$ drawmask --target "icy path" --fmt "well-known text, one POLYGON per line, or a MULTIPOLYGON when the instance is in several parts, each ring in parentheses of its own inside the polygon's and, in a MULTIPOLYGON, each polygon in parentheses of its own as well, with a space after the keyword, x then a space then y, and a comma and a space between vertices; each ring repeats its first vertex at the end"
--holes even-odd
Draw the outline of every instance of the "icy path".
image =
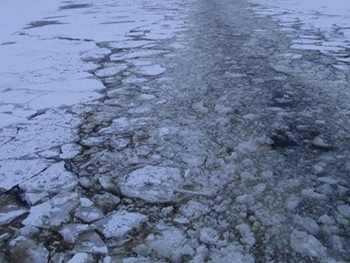
MULTIPOLYGON (((0 262, 193 262, 349 262, 349 207, 349 128, 349 75, 346 60, 340 69, 338 58, 313 51, 293 48, 293 39, 309 34, 308 29, 284 31, 275 21, 257 14, 243 1, 178 1, 114 3, 65 5, 67 10, 78 12, 69 15, 66 22, 82 19, 100 33, 88 39, 86 32, 65 28, 54 33, 62 41, 78 44, 89 43, 80 54, 90 69, 82 68, 82 73, 91 75, 77 78, 80 85, 64 85, 63 92, 70 92, 69 87, 75 87, 84 94, 84 81, 93 81, 101 92, 91 92, 80 105, 75 101, 63 106, 59 103, 39 108, 34 107, 42 103, 2 101, 3 113, 14 117, 16 111, 28 114, 2 125, 1 186, 3 190, 0 216, 1 230, 0 241, 4 248, 0 262), (123 24, 117 36, 109 26, 123 24), (114 8, 122 9, 125 16, 113 13, 114 8), (104 19, 96 24, 90 15, 104 19)), ((23 94, 45 92, 45 96, 51 94, 43 87, 59 87, 35 82, 34 89, 14 89, 23 93, 10 97, 23 98, 23 94)), ((3 87, 2 94, 7 94, 9 83, 29 82, 17 71, 3 87)), ((56 41, 51 31, 38 31, 39 37, 56 41)), ((50 77, 44 83, 51 83, 50 77)))

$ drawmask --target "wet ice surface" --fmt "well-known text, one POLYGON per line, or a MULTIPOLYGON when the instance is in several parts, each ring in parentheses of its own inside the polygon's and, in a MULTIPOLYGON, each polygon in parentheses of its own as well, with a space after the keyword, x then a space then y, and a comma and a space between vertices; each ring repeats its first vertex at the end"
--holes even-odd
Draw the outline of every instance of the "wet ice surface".
POLYGON ((275 9, 248 5, 243 1, 118 1, 104 0, 92 3, 51 1, 50 5, 34 0, 31 7, 37 15, 25 14, 11 32, 7 29, 0 33, 0 96, 0 190, 0 243, 4 249, 0 254, 0 262, 246 262, 349 262, 349 192, 349 79, 348 42, 324 29, 321 38, 316 28, 296 26, 294 18, 275 9), (270 14, 285 18, 282 25, 271 19, 270 14))

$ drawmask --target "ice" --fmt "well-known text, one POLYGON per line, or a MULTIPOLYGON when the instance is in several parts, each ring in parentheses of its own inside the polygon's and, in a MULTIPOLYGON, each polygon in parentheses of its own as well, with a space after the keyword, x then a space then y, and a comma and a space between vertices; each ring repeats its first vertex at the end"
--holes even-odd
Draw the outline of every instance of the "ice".
POLYGON ((148 165, 143 168, 136 170, 128 175, 125 180, 119 183, 119 186, 123 195, 130 197, 136 197, 148 202, 153 202, 157 203, 168 202, 172 200, 174 196, 174 192, 181 184, 183 180, 178 169, 170 167, 162 167, 152 166, 148 165))
POLYGON ((106 245, 102 240, 99 235, 95 232, 88 232, 79 236, 78 240, 74 247, 74 251, 80 252, 84 252, 94 254, 107 254, 108 250, 106 245))
POLYGON ((123 131, 127 130, 134 129, 141 127, 147 124, 147 120, 148 121, 152 118, 148 117, 136 118, 131 118, 122 117, 115 119, 110 127, 101 130, 106 133, 115 133, 119 131, 123 131))
POLYGON ((189 245, 189 241, 181 230, 174 227, 159 226, 160 235, 156 235, 152 234, 147 237, 146 241, 149 247, 156 253, 160 256, 169 259, 173 262, 181 262, 183 256, 188 255, 194 255, 194 249, 189 245))
POLYGON ((80 234, 92 229, 93 229, 90 225, 80 224, 67 224, 69 225, 65 225, 61 230, 59 230, 60 235, 62 236, 65 242, 73 244, 76 243, 80 234))
POLYGON ((341 205, 337 206, 337 209, 339 213, 345 217, 345 218, 350 220, 350 205, 341 205))
POLYGON ((15 219, 23 215, 29 211, 27 209, 19 208, 8 207, 6 208, 2 208, 0 211, 0 226, 2 226, 6 225, 10 223, 15 219))
POLYGON ((195 220, 204 215, 210 211, 208 207, 196 201, 191 200, 185 205, 181 206, 180 211, 188 218, 192 220, 195 220))
POLYGON ((246 245, 250 247, 254 246, 256 241, 256 240, 253 233, 248 225, 244 223, 241 224, 236 226, 235 228, 240 232, 241 236, 241 242, 246 245))
POLYGON ((210 257, 210 263, 225 263, 229 262, 242 263, 255 263, 255 259, 248 253, 243 253, 239 248, 232 244, 231 244, 225 248, 221 249, 219 253, 213 253, 210 257))
POLYGON ((36 159, 32 160, 12 160, 0 161, 0 190, 4 190, 6 191, 21 183, 26 181, 37 175, 49 166, 49 163, 41 159, 36 159))
POLYGON ((147 221, 147 216, 139 213, 132 213, 125 211, 121 210, 111 214, 104 218, 94 223, 98 230, 103 233, 106 238, 118 238, 122 237, 132 230, 132 229, 136 229, 140 227, 141 223, 147 221))
POLYGON ((100 77, 100 78, 104 77, 108 77, 113 76, 117 74, 118 74, 128 68, 124 65, 116 65, 116 66, 104 68, 99 70, 96 73, 95 71, 96 76, 100 77))
POLYGON ((88 263, 92 262, 92 255, 85 253, 78 253, 74 255, 67 263, 88 263))
POLYGON ((317 235, 319 232, 320 228, 316 221, 310 217, 307 217, 295 216, 294 221, 310 234, 315 235, 317 235))
POLYGON ((63 162, 59 162, 52 165, 43 172, 28 180, 24 182, 19 185, 20 188, 26 192, 23 195, 24 199, 31 204, 35 203, 44 197, 51 194, 57 194, 63 191, 66 191, 74 189, 78 182, 76 176, 66 170, 63 162), (34 198, 37 200, 32 200, 31 195, 39 194, 39 198, 34 198))
POLYGON ((28 217, 21 222, 27 226, 34 226, 46 228, 55 227, 59 226, 63 223, 67 222, 70 218, 70 212, 78 206, 79 202, 79 194, 72 192, 63 192, 46 202, 32 207, 30 209, 28 217))
POLYGON ((147 76, 156 76, 161 74, 165 72, 166 69, 163 67, 159 65, 151 65, 149 66, 141 66, 140 69, 140 73, 147 76))
POLYGON ((294 251, 304 256, 306 256, 318 258, 323 258, 326 254, 327 249, 323 246, 321 242, 313 236, 308 234, 307 233, 307 232, 302 231, 294 230, 290 236, 290 244, 294 251))
POLYGON ((204 228, 200 230, 200 241, 204 243, 204 244, 211 245, 215 245, 218 243, 219 239, 219 237, 217 231, 211 228, 204 228))
POLYGON ((81 206, 77 208, 75 213, 74 216, 84 222, 89 223, 96 221, 104 217, 104 216, 103 212, 99 209, 93 206, 81 206))
POLYGON ((66 144, 61 147, 61 154, 58 156, 62 159, 70 159, 74 157, 79 154, 82 150, 82 147, 80 145, 73 143, 68 143, 70 144, 66 144))
POLYGON ((43 244, 39 244, 35 242, 35 241, 22 236, 19 236, 11 241, 9 245, 9 250, 10 257, 13 261, 11 262, 24 262, 33 263, 44 262, 42 263, 48 262, 49 258, 49 252, 45 247, 43 244))

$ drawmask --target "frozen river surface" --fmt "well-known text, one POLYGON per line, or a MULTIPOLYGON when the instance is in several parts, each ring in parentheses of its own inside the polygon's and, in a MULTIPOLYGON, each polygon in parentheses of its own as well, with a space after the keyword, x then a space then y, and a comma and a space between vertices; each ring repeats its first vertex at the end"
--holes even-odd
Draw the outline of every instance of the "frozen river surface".
POLYGON ((350 95, 349 90, 350 52, 346 5, 343 14, 326 14, 284 6, 270 6, 267 0, 262 5, 242 0, 202 1, 49 1, 33 0, 32 4, 2 4, 1 22, 8 22, 20 12, 25 14, 0 34, 0 242, 0 262, 139 263, 187 262, 240 263, 290 262, 295 263, 337 263, 350 261, 350 95), (335 19, 332 27, 322 27, 309 17, 335 19))

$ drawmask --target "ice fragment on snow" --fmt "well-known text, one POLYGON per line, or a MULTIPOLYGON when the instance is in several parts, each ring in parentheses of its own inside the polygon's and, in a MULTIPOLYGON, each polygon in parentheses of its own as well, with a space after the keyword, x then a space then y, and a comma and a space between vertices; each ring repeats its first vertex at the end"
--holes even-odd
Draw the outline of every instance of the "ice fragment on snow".
POLYGON ((306 256, 320 258, 324 257, 326 253, 326 247, 324 247, 320 241, 313 236, 308 234, 306 233, 308 232, 294 230, 290 236, 290 244, 294 251, 304 256, 306 256))
POLYGON ((106 238, 119 238, 123 236, 133 229, 140 227, 141 223, 147 221, 147 216, 137 213, 132 213, 125 211, 119 211, 109 215, 109 216, 94 223, 98 230, 103 233, 106 238))
POLYGON ((183 178, 181 177, 179 169, 175 168, 168 167, 146 166, 143 168, 141 168, 129 174, 123 182, 120 182, 119 186, 123 195, 130 197, 136 197, 148 202, 168 202, 172 200, 174 194, 174 190, 183 182, 183 178))

